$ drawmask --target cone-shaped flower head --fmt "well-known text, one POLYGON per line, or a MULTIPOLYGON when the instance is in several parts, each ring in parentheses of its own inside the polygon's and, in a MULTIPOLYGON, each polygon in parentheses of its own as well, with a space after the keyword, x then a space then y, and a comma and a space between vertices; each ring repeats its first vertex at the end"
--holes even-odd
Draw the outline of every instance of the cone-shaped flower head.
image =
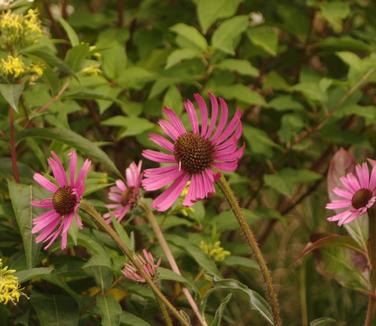
POLYGON ((368 209, 374 205, 376 200, 376 165, 373 166, 370 174, 370 172, 367 163, 363 163, 355 166, 355 173, 351 173, 351 172, 340 178, 341 185, 332 189, 333 193, 339 197, 326 205, 326 209, 336 210, 337 214, 328 218, 329 221, 337 221, 339 226, 350 222, 357 218, 366 214, 368 209))
POLYGON ((45 250, 61 235, 61 249, 65 249, 67 245, 67 238, 69 229, 74 218, 79 227, 82 228, 82 223, 78 214, 79 204, 85 189, 85 180, 91 166, 91 161, 87 160, 84 163, 77 177, 76 178, 77 158, 77 154, 73 150, 70 154, 69 179, 66 173, 59 157, 53 152, 48 160, 49 165, 53 173, 55 179, 55 183, 50 181, 39 173, 34 173, 34 180, 51 193, 49 198, 32 202, 32 206, 47 209, 47 212, 33 219, 33 224, 32 233, 38 233, 36 240, 37 243, 46 243, 45 250))
POLYGON ((142 161, 140 161, 137 166, 133 161, 125 171, 126 183, 121 180, 116 180, 116 186, 111 187, 108 197, 113 203, 105 206, 113 211, 110 213, 106 213, 104 216, 108 223, 111 221, 111 213, 119 222, 123 219, 127 212, 131 210, 135 205, 139 196, 141 187, 142 176, 141 172, 142 166, 142 161))
MULTIPOLYGON (((156 275, 157 271, 158 268, 161 262, 161 259, 159 259, 156 264, 153 255, 145 249, 143 251, 143 255, 139 254, 135 258, 143 267, 144 272, 152 279, 154 279, 156 275)), ((139 274, 136 268, 132 263, 127 263, 122 271, 122 272, 125 277, 131 280, 142 283, 145 283, 145 279, 139 274)))
POLYGON ((238 163, 244 152, 244 146, 238 148, 238 141, 242 134, 241 112, 237 110, 228 124, 228 108, 226 102, 220 97, 219 102, 214 95, 210 94, 211 112, 209 112, 205 101, 198 93, 194 95, 199 108, 201 119, 201 124, 192 101, 188 100, 184 103, 192 129, 191 131, 187 131, 179 117, 169 108, 165 108, 164 112, 169 120, 159 120, 160 126, 169 139, 156 134, 151 134, 150 139, 161 147, 163 151, 143 150, 143 156, 157 163, 165 163, 165 166, 145 170, 143 184, 146 191, 153 191, 169 185, 167 189, 154 200, 153 207, 160 211, 164 211, 171 207, 182 192, 187 183, 190 182, 187 194, 183 203, 186 206, 191 206, 194 202, 206 198, 215 191, 214 181, 218 170, 231 172, 236 170, 238 163))

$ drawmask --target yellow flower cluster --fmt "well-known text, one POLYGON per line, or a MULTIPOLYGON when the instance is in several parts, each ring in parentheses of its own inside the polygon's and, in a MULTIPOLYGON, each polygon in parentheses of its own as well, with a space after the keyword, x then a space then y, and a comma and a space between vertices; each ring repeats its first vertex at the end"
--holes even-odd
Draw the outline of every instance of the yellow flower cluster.
POLYGON ((220 262, 224 260, 227 256, 231 255, 231 253, 223 248, 221 245, 220 241, 217 241, 213 244, 209 244, 204 241, 200 241, 200 249, 206 254, 217 262, 220 262))
POLYGON ((12 48, 16 48, 26 46, 34 43, 42 34, 41 23, 38 16, 38 12, 30 8, 25 15, 15 13, 10 11, 6 11, 0 14, 0 32, 1 30, 0 44, 2 47, 7 49, 12 48))
POLYGON ((31 75, 30 80, 32 82, 34 82, 42 76, 44 69, 44 65, 40 63, 33 63, 29 65, 26 65, 22 58, 22 57, 14 55, 8 55, 7 57, 0 60, 0 75, 4 80, 11 81, 21 78, 27 74, 31 75))
POLYGON ((0 303, 5 304, 11 302, 14 304, 18 303, 21 296, 26 296, 22 291, 19 281, 17 277, 13 275, 16 271, 14 270, 10 270, 7 266, 3 267, 2 261, 0 258, 0 303))

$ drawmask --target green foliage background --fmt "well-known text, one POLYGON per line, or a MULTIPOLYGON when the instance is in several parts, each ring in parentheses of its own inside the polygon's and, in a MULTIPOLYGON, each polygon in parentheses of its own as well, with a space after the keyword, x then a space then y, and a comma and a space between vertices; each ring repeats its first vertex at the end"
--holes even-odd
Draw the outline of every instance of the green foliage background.
MULTIPOLYGON (((302 0, 227 0, 141 1, 67 0, 63 1, 36 1, 30 5, 39 9, 45 35, 38 43, 22 50, 25 57, 42 59, 46 66, 43 77, 33 84, 25 83, 23 92, 18 84, 0 84, 0 111, 0 254, 12 268, 16 269, 30 299, 23 298, 18 306, 0 306, 0 325, 99 325, 101 319, 103 325, 162 325, 157 305, 148 287, 125 281, 116 284, 117 294, 110 288, 119 276, 124 260, 112 241, 85 215, 83 220, 89 227, 80 232, 72 231, 68 250, 61 252, 57 244, 46 252, 35 246, 30 235, 31 218, 37 214, 30 208, 30 198, 40 197, 40 190, 32 181, 33 171, 48 171, 45 161, 52 149, 62 156, 75 147, 82 158, 90 157, 95 164, 95 171, 90 172, 86 194, 98 209, 105 213, 107 189, 131 161, 141 159, 141 149, 153 146, 146 136, 151 131, 159 132, 156 124, 163 106, 170 106, 185 118, 182 101, 197 92, 207 97, 209 91, 226 99, 232 111, 237 107, 242 109, 246 150, 238 171, 228 176, 258 237, 278 290, 284 325, 361 325, 365 314, 367 298, 364 294, 368 286, 364 271, 345 248, 351 246, 362 249, 362 242, 348 238, 342 243, 332 243, 298 260, 305 245, 327 232, 346 233, 325 220, 329 213, 324 208, 327 201, 326 174, 331 157, 339 147, 350 149, 359 161, 374 156, 376 109, 376 20, 376 4, 367 0, 330 1, 302 0), (13 181, 10 158, 8 111, 9 101, 15 109, 15 129, 21 185, 13 181), (84 68, 95 66, 100 69, 100 74, 92 74, 84 68)), ((221 194, 217 193, 212 199, 194 205, 194 211, 184 215, 179 205, 160 217, 166 236, 183 271, 184 279, 161 272, 164 292, 185 310, 189 309, 179 292, 180 282, 187 283, 199 301, 206 301, 207 318, 219 325, 267 325, 268 308, 257 301, 259 294, 264 295, 261 279, 254 262, 246 259, 247 250, 233 217, 221 194), (203 255, 198 246, 201 240, 209 242, 219 240, 232 255, 219 264, 203 255), (212 281, 215 274, 234 281, 212 281), (223 316, 213 317, 222 302, 223 316), (207 277, 195 279, 202 269, 207 277)), ((138 222, 140 211, 136 210, 123 225, 138 251, 146 246, 157 256, 163 256, 149 227, 138 222)), ((25 10, 24 2, 16 2, 18 12, 25 10)))

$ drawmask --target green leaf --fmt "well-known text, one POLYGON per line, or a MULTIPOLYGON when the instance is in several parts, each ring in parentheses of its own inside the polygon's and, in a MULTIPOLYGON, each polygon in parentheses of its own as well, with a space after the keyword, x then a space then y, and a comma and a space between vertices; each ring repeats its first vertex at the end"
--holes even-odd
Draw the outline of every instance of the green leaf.
POLYGON ((33 292, 30 299, 33 306, 37 314, 39 322, 38 325, 45 326, 73 326, 78 325, 79 319, 79 308, 76 302, 72 298, 68 296, 58 295, 43 295, 36 292, 33 292))
POLYGON ((256 105, 265 106, 266 103, 263 97, 258 93, 246 86, 241 84, 237 84, 233 85, 225 86, 220 86, 216 88, 217 94, 222 96, 227 99, 231 100, 232 99, 238 100, 250 105, 256 105))
POLYGON ((187 25, 182 23, 178 23, 170 28, 172 31, 183 37, 193 44, 195 47, 195 49, 199 49, 203 51, 207 50, 208 46, 207 42, 205 38, 197 29, 192 26, 187 25))
POLYGON ((233 59, 225 59, 215 66, 218 68, 223 70, 227 70, 236 72, 242 75, 248 75, 254 77, 258 77, 259 73, 258 69, 251 65, 249 61, 245 60, 233 59))
POLYGON ((301 116, 302 115, 294 114, 284 114, 281 120, 281 126, 278 132, 278 135, 283 142, 288 143, 293 139, 304 126, 304 122, 301 116))
POLYGON ((201 57, 201 53, 197 49, 185 48, 183 49, 179 49, 175 50, 168 56, 166 64, 165 69, 168 69, 173 66, 181 62, 181 61, 196 58, 201 57))
POLYGON ((280 148, 278 144, 277 144, 270 138, 266 132, 260 129, 253 127, 248 126, 244 126, 243 134, 250 147, 252 152, 270 157, 272 156, 273 152, 273 148, 280 148))
POLYGON ((299 111, 303 110, 303 105, 299 102, 293 99, 294 98, 290 95, 282 95, 275 98, 268 103, 268 107, 270 107, 278 111, 299 111))
POLYGON ((161 267, 159 267, 158 270, 158 279, 163 280, 168 280, 177 282, 182 283, 189 284, 188 280, 186 280, 183 276, 179 275, 172 271, 172 270, 161 267))
POLYGON ((102 56, 102 68, 106 76, 107 76, 111 79, 115 79, 119 78, 122 74, 126 67, 127 62, 127 58, 124 45, 118 42, 114 41, 108 47, 108 48, 101 52, 102 56))
POLYGON ((163 102, 163 106, 172 108, 177 114, 181 113, 183 109, 183 100, 181 94, 179 90, 176 86, 171 86, 167 91, 165 94, 163 102))
POLYGON ((122 116, 116 116, 106 120, 102 122, 103 125, 116 126, 126 129, 120 133, 119 138, 122 138, 141 134, 146 131, 154 128, 154 124, 150 122, 146 119, 133 116, 126 117, 122 116))
POLYGON ((251 309, 257 310, 264 318, 268 322, 273 326, 273 319, 271 309, 269 305, 265 299, 255 291, 250 289, 242 283, 234 279, 228 279, 216 280, 216 279, 212 282, 214 283, 214 287, 206 292, 206 294, 203 300, 202 307, 202 311, 205 311, 206 303, 210 295, 214 292, 221 290, 240 292, 246 295, 248 298, 251 309))
POLYGON ((322 176, 315 172, 309 170, 303 169, 299 169, 285 168, 272 175, 265 175, 264 180, 265 184, 269 186, 278 192, 288 197, 291 197, 296 186, 302 183, 307 183, 318 180, 322 176))
POLYGON ((21 234, 26 260, 26 265, 29 270, 35 265, 36 261, 36 257, 38 253, 37 249, 38 245, 34 242, 32 232, 31 234, 33 216, 31 203, 33 199, 33 191, 31 186, 29 185, 18 184, 12 181, 8 181, 9 194, 12 204, 13 209, 15 214, 17 223, 21 234))
POLYGON ((328 98, 327 97, 327 93, 320 87, 319 83, 315 82, 305 81, 307 82, 302 82, 293 86, 291 89, 302 93, 309 99, 323 103, 323 102, 327 102, 328 98))
POLYGON ((67 35, 72 46, 73 47, 79 45, 79 39, 74 29, 70 26, 68 22, 62 18, 59 18, 59 22, 64 29, 67 35))
POLYGON ((96 304, 97 304, 102 321, 102 325, 105 326, 115 326, 120 325, 120 317, 122 313, 122 309, 120 305, 113 296, 97 296, 96 304))
POLYGON ((140 318, 135 315, 128 312, 122 311, 120 318, 120 321, 122 325, 137 326, 151 326, 149 323, 140 318))
POLYGON ((321 12, 323 16, 329 23, 333 28, 336 31, 341 31, 342 27, 342 21, 350 15, 351 11, 349 4, 345 2, 341 1, 332 1, 330 2, 325 2, 320 4, 320 6, 321 12))
POLYGON ((216 21, 221 18, 225 18, 233 16, 235 13, 239 4, 243 0, 197 0, 197 9, 198 19, 200 23, 202 29, 205 34, 209 27, 216 21))
POLYGON ((179 236, 171 234, 167 236, 167 240, 174 245, 178 247, 189 254, 202 268, 211 274, 217 277, 220 277, 220 274, 214 262, 208 258, 208 256, 203 253, 200 248, 194 245, 189 241, 179 236))
POLYGON ((224 311, 227 305, 231 299, 232 298, 232 294, 230 293, 222 300, 219 306, 216 311, 214 318, 210 324, 210 326, 221 326, 222 324, 222 320, 224 311))
POLYGON ((229 19, 224 22, 217 28, 213 34, 211 41, 212 46, 217 49, 229 54, 234 55, 235 53, 234 49, 235 45, 235 41, 237 37, 241 35, 247 28, 248 24, 248 16, 237 16, 229 19))
POLYGON ((114 174, 122 178, 122 175, 116 167, 111 159, 107 155, 104 151, 103 151, 91 141, 84 137, 83 137, 68 129, 61 129, 55 128, 51 129, 47 128, 34 128, 32 129, 25 130, 18 133, 18 140, 29 137, 43 138, 56 140, 80 150, 82 154, 86 155, 101 164, 114 174))
POLYGON ((132 240, 128 235, 125 230, 123 226, 119 223, 115 217, 112 217, 112 223, 116 232, 122 240, 127 246, 129 248, 132 250, 134 250, 134 244, 132 240))
POLYGON ((328 317, 320 317, 322 318, 318 318, 310 322, 310 326, 322 326, 337 325, 337 321, 335 319, 328 317))
POLYGON ((225 259, 222 263, 222 264, 233 268, 234 266, 243 267, 251 269, 259 270, 259 266, 258 265, 255 261, 248 258, 243 257, 239 256, 235 256, 231 255, 231 256, 225 258, 225 259))
POLYGON ((278 34, 275 28, 270 27, 266 26, 258 26, 260 27, 255 27, 247 29, 247 35, 251 42, 255 45, 261 48, 270 55, 275 56, 277 55, 278 39, 278 34))
POLYGON ((0 92, 3 97, 4 97, 5 101, 9 104, 11 108, 18 112, 18 105, 20 97, 24 89, 24 84, 0 84, 0 92))
POLYGON ((82 69, 85 58, 86 59, 90 52, 89 45, 86 43, 82 43, 69 49, 66 55, 65 60, 66 64, 75 72, 79 72, 82 69))
POLYGON ((154 74, 147 70, 141 67, 133 66, 124 70, 119 77, 118 80, 119 85, 123 87, 128 87, 137 89, 141 87, 146 83, 150 81, 154 80, 155 76, 154 74))
POLYGON ((45 267, 43 268, 33 268, 25 270, 17 270, 17 272, 15 274, 16 277, 18 277, 20 283, 22 283, 32 279, 35 277, 38 277, 44 275, 49 274, 55 269, 52 267, 45 267))

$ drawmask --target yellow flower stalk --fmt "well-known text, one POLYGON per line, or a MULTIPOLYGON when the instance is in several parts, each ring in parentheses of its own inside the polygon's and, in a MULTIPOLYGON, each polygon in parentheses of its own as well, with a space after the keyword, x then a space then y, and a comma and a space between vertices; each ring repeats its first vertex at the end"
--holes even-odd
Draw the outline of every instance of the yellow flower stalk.
POLYGON ((8 32, 12 32, 16 34, 20 33, 22 31, 23 27, 23 17, 20 15, 11 12, 11 11, 7 11, 0 15, 0 28, 2 32, 3 33, 8 32))
POLYGON ((4 267, 1 258, 0 261, 0 303, 5 304, 11 302, 14 304, 18 303, 21 296, 26 296, 22 291, 21 286, 17 277, 13 275, 16 271, 8 268, 8 266, 4 267))
POLYGON ((231 255, 231 253, 223 248, 221 245, 220 241, 217 241, 213 244, 209 244, 204 241, 200 241, 200 249, 206 254, 210 257, 214 259, 214 261, 219 262, 223 261, 227 256, 231 255))
POLYGON ((37 10, 29 9, 27 13, 24 17, 24 24, 28 32, 38 34, 42 33, 41 24, 41 23, 38 16, 38 12, 37 10))

